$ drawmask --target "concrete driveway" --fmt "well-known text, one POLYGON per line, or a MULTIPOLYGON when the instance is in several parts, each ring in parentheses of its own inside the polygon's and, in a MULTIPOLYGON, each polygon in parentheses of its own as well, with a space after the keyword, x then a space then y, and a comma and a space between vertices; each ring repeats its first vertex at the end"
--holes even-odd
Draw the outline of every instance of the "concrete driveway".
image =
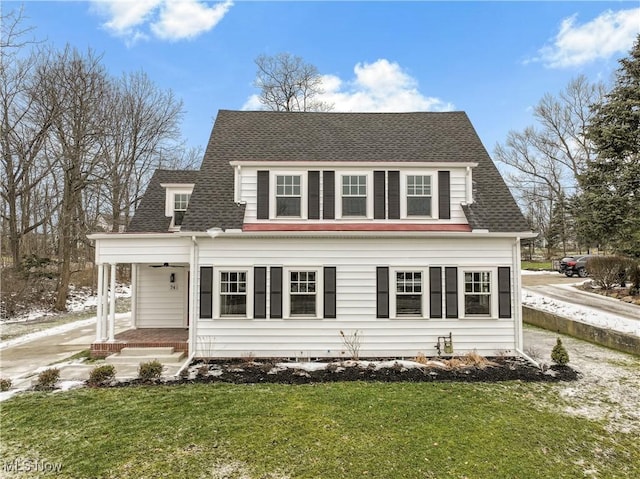
POLYGON ((586 292, 573 287, 573 285, 585 281, 577 277, 569 278, 558 273, 550 273, 548 274, 534 274, 530 275, 524 274, 522 278, 523 289, 558 300, 582 306, 586 306, 630 319, 640 321, 640 306, 628 303, 615 299, 596 294, 586 292))
MULTIPOLYGON (((60 332, 51 331, 51 334, 28 341, 9 346, 0 350, 0 376, 11 379, 14 386, 29 385, 38 371, 60 361, 89 348, 96 336, 95 321, 88 324, 86 320, 78 322, 75 328, 60 332)), ((65 380, 80 379, 86 379, 90 368, 95 365, 85 366, 80 370, 73 367, 62 368, 61 379, 65 380)), ((130 313, 116 315, 116 333, 130 328, 130 313)))

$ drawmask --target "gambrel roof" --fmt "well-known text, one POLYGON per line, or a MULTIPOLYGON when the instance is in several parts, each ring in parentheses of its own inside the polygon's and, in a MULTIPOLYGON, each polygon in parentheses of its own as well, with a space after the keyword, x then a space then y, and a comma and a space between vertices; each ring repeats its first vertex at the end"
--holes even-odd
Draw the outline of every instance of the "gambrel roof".
MULTIPOLYGON (((357 162, 475 163, 479 165, 473 169, 474 204, 463 207, 471 228, 488 230, 492 232, 523 232, 531 231, 505 183, 464 112, 364 113, 272 112, 268 111, 235 111, 221 110, 217 116, 182 227, 182 231, 203 231, 215 227, 225 229, 242 229, 245 207, 234 203, 234 172, 230 162, 252 162, 313 161, 357 162)), ((148 231, 139 228, 160 226, 160 221, 139 220, 137 211, 129 231, 148 231)), ((164 227, 154 231, 166 231, 169 219, 165 218, 164 227)), ((153 181, 149 188, 157 197, 153 181)), ((141 207, 146 206, 146 195, 141 207)))

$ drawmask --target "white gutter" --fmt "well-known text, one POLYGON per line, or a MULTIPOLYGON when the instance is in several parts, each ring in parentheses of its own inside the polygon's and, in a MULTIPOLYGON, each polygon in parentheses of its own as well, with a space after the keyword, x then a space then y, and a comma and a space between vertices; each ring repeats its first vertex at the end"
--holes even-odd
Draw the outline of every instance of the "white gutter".
POLYGON ((198 274, 197 266, 199 259, 199 247, 195 235, 191 236, 192 246, 190 253, 190 269, 191 275, 189 291, 189 339, 188 344, 189 358, 193 358, 195 354, 197 345, 197 322, 195 312, 195 301, 197 272, 198 274))
POLYGON ((516 347, 516 351, 519 355, 532 364, 536 367, 540 369, 542 369, 539 363, 525 353, 521 350, 517 348, 516 347))
POLYGON ((351 238, 429 238, 517 238, 518 242, 521 238, 532 238, 538 236, 534 233, 525 232, 503 233, 491 233, 484 230, 482 232, 474 231, 354 231, 343 230, 321 231, 307 231, 291 230, 269 231, 257 231, 223 230, 218 228, 214 228, 207 231, 209 237, 246 238, 311 237, 327 238, 328 237, 351 238))
MULTIPOLYGON (((326 167, 351 169, 361 167, 379 167, 384 162, 378 161, 306 161, 230 161, 229 164, 234 167, 238 166, 253 167, 268 167, 272 169, 280 167, 302 167, 312 166, 316 168, 326 167)), ((464 168, 469 167, 473 168, 478 166, 478 162, 438 162, 416 161, 398 161, 393 163, 394 168, 406 167, 409 168, 429 168, 433 169, 442 168, 464 168)))
POLYGON ((518 237, 514 239, 512 248, 513 274, 513 304, 515 320, 514 336, 515 347, 517 351, 521 351, 523 347, 523 326, 521 292, 521 273, 520 250, 520 238, 518 237))

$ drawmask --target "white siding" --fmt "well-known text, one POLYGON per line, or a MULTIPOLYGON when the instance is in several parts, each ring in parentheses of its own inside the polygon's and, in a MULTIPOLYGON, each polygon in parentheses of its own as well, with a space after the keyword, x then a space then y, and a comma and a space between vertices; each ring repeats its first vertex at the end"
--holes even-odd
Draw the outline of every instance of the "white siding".
MULTIPOLYGON (((337 297, 336 301, 337 319, 216 319, 214 298, 214 319, 197 320, 197 354, 206 356, 237 357, 250 353, 256 356, 339 357, 347 355, 338 331, 349 334, 358 329, 362 338, 361 356, 415 356, 418 352, 435 356, 437 337, 453 333, 454 351, 459 354, 476 349, 480 354, 493 355, 502 350, 514 351, 515 343, 514 319, 481 318, 473 319, 376 319, 376 267, 403 268, 427 268, 431 266, 451 266, 475 268, 493 268, 497 266, 513 266, 512 239, 454 238, 430 239, 285 238, 269 239, 264 238, 230 239, 221 237, 214 240, 200 240, 199 264, 203 266, 214 266, 214 282, 217 282, 217 268, 246 268, 254 266, 281 266, 285 268, 309 268, 336 267, 337 297)), ((428 295, 428 283, 425 278, 423 294, 428 295)), ((283 282, 286 290, 286 276, 283 282)))
POLYGON ((178 268, 154 268, 142 263, 138 268, 138 273, 136 307, 137 327, 142 328, 173 328, 186 327, 188 287, 188 267, 178 268), (170 274, 175 274, 175 283, 170 283, 170 274))
MULTIPOLYGON (((416 219, 412 218, 401 220, 388 220, 386 221, 404 222, 437 223, 466 224, 467 220, 460 204, 466 201, 466 168, 458 168, 450 170, 450 187, 451 219, 447 220, 431 219, 416 219)), ((252 223, 257 221, 257 182, 257 172, 259 168, 253 167, 243 167, 241 171, 241 201, 246 203, 245 222, 252 223)), ((432 175, 433 187, 433 212, 437 215, 437 169, 425 168, 422 174, 432 175)), ((336 172, 335 188, 339 193, 340 185, 340 175, 342 171, 354 172, 355 168, 337 168, 323 168, 319 170, 331 170, 336 172)), ((422 171, 414 168, 408 169, 399 168, 401 175, 405 172, 412 172, 409 174, 417 174, 422 171)), ((298 172, 302 175, 307 174, 305 169, 295 170, 290 167, 283 168, 289 173, 298 172)), ((320 174, 321 186, 320 200, 322 205, 323 174, 320 174)), ((377 168, 362 169, 362 175, 370 172, 377 168)), ((275 167, 269 166, 261 169, 267 169, 271 171, 280 171, 275 167)), ((327 223, 331 220, 304 220, 305 222, 310 221, 327 223)), ((368 185, 369 195, 373 195, 373 185, 368 185)), ((380 169, 391 170, 395 168, 381 165, 380 169)), ((307 199, 303 190, 302 202, 306 203, 307 199)), ((343 221, 354 222, 354 219, 332 221, 337 222, 343 221)), ((274 199, 274 192, 270 190, 270 198, 274 199)), ((336 208, 340 197, 336 196, 336 208)), ((401 191, 401 198, 404 198, 405 192, 401 191)), ((374 221, 372 220, 359 220, 363 221, 374 221)))
POLYGON ((124 235, 117 235, 112 238, 102 238, 96 241, 98 261, 104 263, 154 263, 158 264, 169 263, 188 263, 190 257, 191 239, 183 237, 150 238, 128 238, 124 235))

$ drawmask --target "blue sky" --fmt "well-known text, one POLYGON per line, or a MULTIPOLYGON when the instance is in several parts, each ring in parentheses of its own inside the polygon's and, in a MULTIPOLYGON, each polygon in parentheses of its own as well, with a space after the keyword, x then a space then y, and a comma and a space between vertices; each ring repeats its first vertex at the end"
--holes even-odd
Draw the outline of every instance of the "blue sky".
POLYGON ((257 91, 252 85, 256 70, 254 59, 259 55, 289 52, 316 66, 325 79, 326 100, 334 103, 334 111, 377 111, 466 110, 490 154, 497 142, 503 142, 510 128, 519 130, 534 122, 530 110, 546 92, 555 94, 580 73, 592 80, 610 82, 619 58, 626 56, 640 30, 640 5, 639 1, 594 2, 340 2, 240 1, 208 2, 193 0, 86 1, 3 2, 4 13, 23 4, 27 24, 35 27, 34 36, 62 47, 67 43, 84 51, 89 47, 102 54, 104 63, 112 75, 142 69, 159 87, 172 89, 184 102, 186 113, 181 128, 189 146, 206 145, 217 110, 253 108, 257 91))

